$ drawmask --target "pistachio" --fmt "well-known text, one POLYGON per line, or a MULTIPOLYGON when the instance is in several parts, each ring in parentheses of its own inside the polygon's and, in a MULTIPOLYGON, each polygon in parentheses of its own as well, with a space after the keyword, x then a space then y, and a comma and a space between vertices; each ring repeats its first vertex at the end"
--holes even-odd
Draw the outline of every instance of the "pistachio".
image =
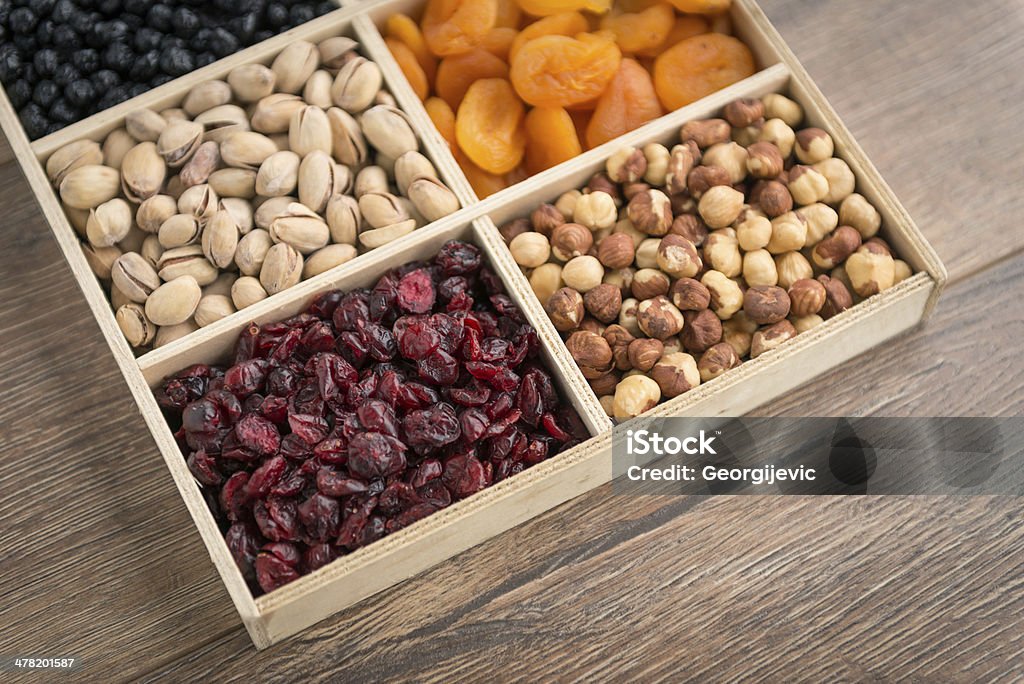
POLYGON ((195 243, 199 239, 201 228, 199 220, 191 214, 175 214, 166 220, 159 228, 158 237, 160 244, 166 249, 171 249, 195 243))
POLYGON ((115 319, 129 344, 134 347, 145 346, 152 342, 156 335, 157 328, 146 316, 143 306, 137 303, 130 302, 121 306, 116 310, 115 319))
POLYGON ((232 301, 228 296, 220 294, 209 294, 201 297, 194 313, 194 320, 199 327, 204 327, 235 313, 235 308, 232 301))
POLYGON ((320 274, 349 261, 357 256, 358 252, 353 245, 345 244, 330 244, 311 254, 306 260, 302 274, 303 279, 308 279, 320 274))
POLYGON ((268 231, 261 229, 255 229, 241 238, 236 249, 234 260, 240 271, 243 275, 254 276, 260 273, 266 256, 274 243, 268 231))
POLYGON ((351 113, 361 112, 371 106, 377 93, 381 88, 383 81, 382 73, 377 65, 363 57, 357 56, 350 59, 341 66, 331 88, 331 96, 334 103, 343 109, 351 113))
POLYGON ((208 178, 207 183, 221 197, 251 199, 255 197, 256 193, 255 187, 257 174, 255 170, 236 168, 224 168, 213 172, 208 178))
POLYGON ((360 122, 365 139, 380 152, 393 159, 397 159, 406 152, 418 149, 418 141, 405 114, 395 107, 384 105, 377 105, 363 112, 360 118, 360 122))
POLYGON ((365 194, 372 193, 385 193, 389 192, 389 183, 387 173, 379 166, 367 166, 360 170, 355 179, 354 193, 357 199, 365 194))
POLYGON ((126 200, 116 198, 107 201, 90 211, 86 227, 86 234, 89 241, 97 247, 109 247, 123 240, 128 234, 132 226, 132 211, 126 200))
POLYGON ((218 142, 207 141, 200 144, 191 157, 184 165, 179 173, 179 177, 183 186, 187 188, 207 182, 210 176, 217 168, 221 160, 218 142))
POLYGON ((270 227, 270 236, 274 241, 290 245, 302 254, 309 254, 325 246, 330 238, 329 226, 315 213, 300 203, 291 203, 285 213, 275 218, 270 227))
POLYGON ((320 55, 320 60, 324 67, 328 69, 335 70, 340 69, 344 64, 353 55, 359 44, 354 40, 345 36, 337 36, 325 40, 320 43, 318 47, 320 55))
POLYGON ((82 247, 87 262, 94 273, 101 280, 109 280, 111 277, 111 270, 113 265, 123 252, 116 246, 106 247, 97 247, 87 242, 83 242, 82 247))
POLYGON ((203 125, 205 130, 204 140, 221 143, 235 133, 250 130, 250 122, 245 110, 236 105, 222 105, 206 111, 196 117, 194 121, 203 125))
POLYGON ((250 276, 242 276, 235 281, 231 288, 231 298, 235 307, 240 310, 249 306, 268 297, 267 293, 257 278, 250 276))
POLYGON ((227 104, 232 100, 232 90, 228 83, 220 80, 209 80, 192 87, 181 106, 190 117, 194 117, 215 107, 227 104))
POLYGON ((62 201, 73 208, 89 210, 118 196, 120 176, 117 170, 106 166, 90 164, 78 167, 66 174, 61 182, 59 190, 62 201))
POLYGON ((169 123, 181 120, 189 120, 191 119, 190 115, 181 108, 170 108, 168 109, 162 110, 158 113, 169 123))
POLYGON ((213 282, 201 288, 204 297, 215 294, 229 296, 233 285, 239 276, 235 273, 231 272, 222 272, 213 282))
POLYGON ((171 326, 163 326, 158 329, 153 344, 154 348, 159 348, 178 340, 195 331, 199 328, 191 318, 182 323, 171 326))
POLYGON ((128 252, 121 255, 113 264, 111 270, 111 278, 115 286, 132 301, 142 303, 160 286, 161 280, 156 271, 142 255, 134 252, 128 252))
POLYGON ((278 151, 277 146, 267 136, 251 131, 241 131, 229 135, 221 144, 220 151, 222 159, 228 166, 256 171, 268 157, 278 151))
POLYGON ((425 177, 413 181, 408 188, 408 197, 427 221, 432 222, 456 212, 459 208, 459 202, 454 193, 436 178, 425 177))
POLYGON ((178 197, 177 204, 179 213, 193 215, 203 223, 215 212, 218 206, 219 199, 216 192, 207 184, 191 186, 178 197))
POLYGON ((204 132, 203 125, 190 121, 174 121, 167 125, 161 134, 157 142, 157 151, 169 167, 176 168, 186 163, 196 151, 202 143, 204 132))
POLYGON ((238 100, 244 103, 256 102, 262 98, 273 93, 277 75, 269 68, 260 64, 247 64, 235 68, 227 75, 227 81, 238 100))
POLYGON ((276 57, 271 66, 276 78, 276 89, 281 92, 294 94, 299 92, 303 86, 319 65, 319 52, 316 46, 306 41, 300 40, 291 43, 276 57))
POLYGON ((255 213, 255 222, 257 227, 267 230, 269 230, 271 224, 275 218, 286 213, 290 204, 297 202, 297 198, 291 196, 271 198, 261 203, 255 213))
POLYGON ((191 318, 198 304, 201 294, 200 286, 192 276, 182 276, 162 285, 152 293, 146 301, 145 308, 145 314, 154 324, 162 326, 182 323, 191 318))
POLYGON ((162 132, 167 125, 167 121, 157 113, 149 109, 138 109, 127 114, 125 118, 126 131, 138 142, 156 142, 162 132))
POLYGON ((308 154, 302 161, 298 169, 298 193, 299 201, 315 212, 320 213, 324 212, 331 196, 335 193, 336 175, 336 165, 328 153, 317 150, 308 154))
POLYGON ((156 144, 152 142, 142 142, 127 153, 122 161, 121 176, 122 191, 130 201, 138 203, 160 192, 163 187, 166 176, 167 166, 164 160, 158 153, 156 144))
POLYGON ((265 134, 283 133, 288 131, 292 116, 295 112, 307 106, 299 96, 283 93, 274 93, 258 101, 253 109, 251 124, 253 129, 265 134))
POLYGON ((316 149, 330 154, 333 146, 331 128, 326 114, 323 109, 311 105, 295 111, 291 118, 288 131, 288 145, 291 150, 303 157, 316 149))
POLYGON ((328 71, 320 69, 314 72, 304 86, 302 96, 305 101, 310 104, 325 110, 332 106, 331 91, 333 80, 332 76, 328 71))
POLYGON ((282 291, 298 283, 301 277, 303 266, 303 256, 290 245, 282 242, 274 245, 267 253, 259 275, 260 282, 268 294, 272 295, 282 291))
POLYGON ((414 181, 424 178, 430 178, 437 179, 437 173, 435 167, 424 155, 417 151, 409 151, 397 158, 394 165, 394 175, 396 184, 400 193, 407 195, 409 186, 414 181))
POLYGON ((300 162, 300 155, 290 151, 280 151, 269 156, 260 167, 256 177, 255 190, 258 195, 266 197, 275 197, 289 195, 296 189, 300 162))
POLYGON ((72 227, 79 236, 84 238, 86 235, 86 229, 90 212, 92 210, 86 209, 78 209, 71 207, 65 203, 61 203, 61 207, 72 227))
MULTIPOLYGON (((126 236, 121 239, 117 244, 122 251, 129 251, 138 252, 147 236, 146 232, 132 224, 126 236)), ((129 208, 129 217, 132 211, 129 208)))
POLYGON ((347 195, 335 194, 329 199, 326 210, 326 218, 333 243, 355 245, 361 222, 361 215, 358 203, 355 199, 347 195))
POLYGON ((138 253, 155 269, 165 249, 160 244, 157 235, 148 235, 143 242, 138 253))
POLYGON ((104 164, 119 171, 124 155, 137 143, 124 128, 113 130, 103 142, 102 148, 104 164))
POLYGON ((342 109, 335 107, 326 110, 332 138, 332 153, 339 162, 348 166, 359 167, 365 163, 368 157, 368 151, 365 139, 358 123, 352 116, 342 109))
POLYGON ((395 196, 387 192, 369 192, 360 196, 358 202, 360 211, 363 218, 372 228, 383 228, 406 220, 410 218, 408 214, 395 196))
POLYGON ((374 249, 384 245, 394 240, 409 234, 416 228, 416 220, 410 219, 381 228, 365 231, 359 234, 359 242, 368 249, 374 249))
POLYGON ((203 253, 212 264, 222 269, 226 268, 233 263, 235 254, 239 239, 239 232, 237 224, 231 212, 222 207, 212 214, 203 231, 201 242, 203 253))
POLYGON ((229 211, 234 219, 240 233, 244 235, 253 229, 254 221, 254 214, 252 206, 248 201, 238 198, 222 198, 221 201, 223 208, 229 211))
POLYGON ((189 245, 183 247, 168 249, 162 253, 157 265, 159 277, 166 281, 171 281, 184 276, 192 277, 200 286, 205 286, 214 282, 218 276, 218 270, 206 258, 200 245, 189 245))
POLYGON ((46 163, 45 167, 48 178, 55 187, 59 187, 62 181, 67 174, 77 168, 88 165, 102 165, 104 161, 104 156, 99 144, 90 140, 80 140, 65 145, 52 154, 46 163))

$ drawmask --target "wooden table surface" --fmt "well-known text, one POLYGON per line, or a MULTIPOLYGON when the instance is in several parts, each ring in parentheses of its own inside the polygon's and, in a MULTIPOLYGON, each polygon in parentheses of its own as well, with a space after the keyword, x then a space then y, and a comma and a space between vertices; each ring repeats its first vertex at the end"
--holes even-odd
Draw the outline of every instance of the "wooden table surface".
MULTIPOLYGON (((491 678, 682 679, 1005 681, 1024 677, 1024 509, 1017 498, 616 497, 604 486, 260 653, 253 649, 92 318, 16 166, 0 166, 0 379, 0 654, 73 655, 80 659, 79 679, 338 680, 491 678)), ((765 411, 802 415, 1020 415, 1024 410, 1024 195, 1018 186, 1024 177, 1024 11, 1019 0, 884 2, 880 0, 764 0, 762 4, 946 262, 952 281, 932 321, 884 349, 852 361, 765 411)), ((61 678, 51 673, 25 676, 25 681, 61 678)))

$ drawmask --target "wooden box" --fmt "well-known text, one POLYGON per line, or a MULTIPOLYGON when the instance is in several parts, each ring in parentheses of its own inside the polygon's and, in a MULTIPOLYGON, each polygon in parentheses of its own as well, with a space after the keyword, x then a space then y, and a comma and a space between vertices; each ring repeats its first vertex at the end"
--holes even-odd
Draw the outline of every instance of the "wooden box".
POLYGON ((646 416, 739 416, 878 344, 919 324, 931 311, 947 276, 943 266, 896 198, 753 0, 734 0, 732 15, 735 32, 753 49, 761 70, 751 77, 480 202, 386 48, 377 27, 393 12, 416 12, 424 0, 351 1, 340 10, 222 60, 30 144, 5 96, 0 95, 0 125, 86 298, 237 609, 257 648, 265 648, 368 596, 393 585, 611 479, 611 424, 501 239, 495 225, 529 212, 538 204, 584 184, 618 146, 674 141, 683 122, 713 115, 734 98, 782 91, 803 104, 808 123, 828 130, 836 142, 836 155, 845 159, 856 174, 858 189, 883 214, 883 234, 916 274, 771 352, 656 408, 646 416), (302 310, 314 294, 325 289, 363 287, 393 265, 434 255, 439 245, 454 237, 478 243, 540 334, 546 363, 594 436, 588 441, 264 596, 254 597, 245 583, 155 401, 152 390, 166 375, 194 363, 222 361, 246 323, 275 321, 302 310), (386 85, 409 115, 428 154, 464 206, 461 211, 163 347, 136 358, 117 327, 110 304, 87 263, 42 167, 49 155, 65 143, 81 138, 101 139, 136 108, 174 106, 195 83, 224 76, 235 66, 249 62, 269 63, 282 48, 297 37, 315 41, 339 33, 354 36, 384 71, 386 85))

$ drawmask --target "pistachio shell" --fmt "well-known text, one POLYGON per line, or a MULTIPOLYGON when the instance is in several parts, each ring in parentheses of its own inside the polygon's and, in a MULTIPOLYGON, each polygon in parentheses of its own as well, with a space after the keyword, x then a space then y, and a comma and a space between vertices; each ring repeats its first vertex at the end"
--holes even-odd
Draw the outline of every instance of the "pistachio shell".
POLYGON ((368 249, 375 249, 391 242, 394 240, 409 234, 416 228, 416 221, 411 219, 382 228, 362 232, 359 236, 360 243, 368 249))
POLYGON ((301 160, 299 155, 291 151, 279 151, 268 157, 260 167, 256 177, 255 191, 259 196, 270 197, 287 196, 294 192, 297 186, 299 170, 301 160))
POLYGON ((122 160, 129 150, 135 146, 136 142, 126 130, 122 129, 117 129, 108 134, 103 143, 102 150, 105 165, 115 169, 120 170, 122 160))
POLYGON ((406 116, 397 108, 385 105, 377 105, 363 112, 359 120, 365 139, 380 152, 393 159, 397 159, 406 152, 418 149, 418 141, 406 116))
POLYGON ((417 151, 409 151, 397 158, 394 165, 394 175, 398 191, 407 196, 408 187, 413 181, 423 178, 437 178, 436 168, 424 155, 417 151))
POLYGON ((319 65, 319 52, 315 45, 307 41, 299 40, 291 43, 277 56, 271 66, 276 78, 276 87, 279 92, 297 94, 319 65))
POLYGON ((126 252, 129 251, 138 252, 148 234, 132 224, 127 235, 117 243, 119 248, 126 252))
POLYGON ((154 195, 141 203, 136 213, 136 222, 142 230, 151 233, 156 233, 164 222, 178 212, 176 199, 168 195, 154 195))
POLYGON ((273 93, 277 75, 269 68, 260 64, 247 64, 235 68, 228 74, 227 81, 238 100, 244 103, 255 102, 273 93))
POLYGON ((120 256, 111 268, 111 277, 114 285, 126 296, 132 301, 142 303, 160 286, 161 280, 156 271, 142 255, 134 252, 126 252, 120 256))
POLYGON ((91 209, 79 209, 71 207, 65 203, 61 202, 61 207, 65 215, 75 232, 81 237, 86 237, 86 229, 91 209))
POLYGON ((294 112, 290 121, 288 138, 289 148, 301 157, 317 150, 330 154, 333 146, 331 128, 325 111, 315 106, 307 106, 294 112))
POLYGON ((255 187, 257 174, 255 170, 236 168, 225 168, 213 172, 208 179, 207 184, 221 197, 251 199, 256 195, 255 187))
POLYGON ((381 88, 383 81, 382 74, 378 66, 374 63, 361 56, 356 56, 345 62, 340 68, 331 89, 331 96, 334 103, 343 109, 351 113, 357 113, 362 111, 373 104, 374 98, 381 88))
POLYGON ((221 144, 220 151, 223 162, 233 167, 256 171, 266 158, 278 151, 277 147, 267 136, 251 131, 242 131, 231 134, 221 144))
POLYGON ((257 228, 242 237, 236 249, 234 260, 242 275, 255 276, 260 273, 267 254, 274 243, 268 231, 257 228))
POLYGON ((184 190, 177 200, 177 204, 179 213, 192 215, 199 219, 201 223, 210 217, 217 210, 219 199, 216 192, 206 184, 191 187, 184 190))
POLYGON ((275 218, 270 227, 270 234, 273 241, 289 244, 302 254, 309 254, 319 249, 327 244, 330 238, 330 233, 327 224, 316 214, 300 203, 292 203, 285 213, 275 218))
POLYGON ((459 208, 459 202, 454 193, 436 178, 421 178, 412 182, 409 186, 407 195, 417 210, 427 222, 432 222, 456 212, 459 208))
POLYGON ((169 123, 174 121, 187 120, 192 120, 188 113, 187 114, 183 108, 169 108, 159 112, 160 116, 164 118, 169 123))
POLYGON ((171 326, 163 326, 158 329, 153 344, 154 349, 164 346, 180 339, 197 330, 199 328, 191 318, 183 323, 171 326))
POLYGON ((306 260, 302 275, 303 279, 308 279, 320 274, 349 261, 356 257, 358 253, 356 248, 349 244, 330 244, 312 253, 306 260))
POLYGON ((161 245, 167 250, 195 243, 200 237, 201 228, 199 220, 191 214, 175 214, 165 221, 161 226, 158 232, 158 238, 161 245))
POLYGON ((89 217, 86 228, 87 237, 92 244, 99 247, 107 247, 120 242, 127 236, 132 226, 132 209, 124 199, 114 198, 102 204, 90 211, 89 217))
POLYGON ((357 121, 345 111, 337 107, 333 107, 327 110, 327 115, 332 137, 332 152, 337 161, 343 164, 354 167, 361 167, 366 161, 368 157, 368 148, 361 129, 357 121))
POLYGON ((228 104, 232 97, 232 91, 228 83, 218 80, 211 80, 199 84, 192 88, 182 104, 182 108, 189 116, 194 117, 215 107, 228 104))
POLYGON ((275 197, 267 200, 260 204, 255 213, 255 225, 262 229, 269 230, 271 224, 275 218, 287 212, 290 205, 298 201, 296 197, 289 196, 285 197, 275 197))
POLYGON ((121 176, 122 191, 129 200, 138 203, 160 192, 163 187, 167 171, 167 166, 164 160, 158 153, 156 144, 152 142, 142 142, 127 153, 122 161, 121 176))
POLYGON ((254 223, 254 212, 251 204, 243 199, 230 197, 228 198, 222 198, 221 203, 224 209, 228 210, 234 219, 240 233, 244 235, 252 230, 254 223))
POLYGON ((389 184, 386 172, 380 166, 367 166, 360 170, 355 181, 354 193, 357 199, 366 193, 387 193, 389 190, 389 184))
POLYGON ((370 192, 362 195, 358 201, 361 214, 365 222, 374 228, 382 228, 410 219, 409 215, 395 196, 386 192, 370 192))
POLYGON ((83 242, 81 246, 87 262, 99 280, 110 280, 111 276, 111 269, 113 265, 123 252, 116 246, 108 247, 96 247, 87 242, 83 242))
POLYGON ((58 187, 66 175, 71 171, 82 166, 91 165, 102 165, 104 161, 104 154, 97 142, 89 140, 80 140, 68 144, 55 151, 47 161, 45 166, 47 175, 53 185, 58 187))
POLYGON ((143 242, 139 252, 142 257, 155 269, 164 252, 164 248, 160 244, 157 236, 152 234, 147 236, 143 242))
POLYGON ((235 308, 231 300, 228 296, 220 294, 212 294, 202 296, 196 308, 194 315, 194 320, 199 327, 204 327, 224 318, 235 312, 235 308))
POLYGON ((148 318, 145 313, 144 307, 137 303, 131 302, 119 307, 115 313, 115 319, 129 344, 134 347, 146 346, 154 340, 157 333, 157 328, 148 318))
POLYGON ((211 263, 220 268, 226 268, 233 263, 235 254, 239 239, 239 231, 234 218, 227 209, 222 208, 212 214, 204 229, 201 240, 202 249, 206 257, 211 263))
POLYGON ((168 122, 157 113, 150 109, 138 109, 127 114, 125 118, 126 131, 138 142, 156 142, 168 122))
POLYGON ((278 243, 269 249, 260 272, 260 282, 268 294, 272 295, 282 291, 298 283, 301 278, 303 263, 303 256, 291 246, 285 243, 278 243))
POLYGON ((245 110, 238 106, 229 104, 212 108, 195 117, 194 121, 203 125, 205 130, 204 140, 221 143, 235 133, 251 130, 249 118, 245 110))
POLYGON ((317 150, 307 155, 302 161, 298 169, 298 193, 299 201, 316 213, 323 213, 326 208, 328 201, 335 191, 335 175, 336 165, 328 153, 317 150))
POLYGON ((145 304, 145 314, 154 324, 162 326, 182 323, 191 318, 198 304, 201 294, 200 286, 192 276, 182 276, 164 284, 151 294, 145 304))
POLYGON ((329 199, 326 211, 326 218, 331 235, 333 243, 355 245, 362 219, 356 199, 346 195, 336 194, 329 199))
POLYGON ((203 139, 204 130, 202 125, 191 121, 173 121, 167 125, 157 141, 157 150, 168 166, 175 168, 181 166, 187 162, 197 150, 203 139))
POLYGON ((157 266, 160 277, 165 281, 170 281, 183 276, 193 277, 200 286, 207 286, 214 282, 219 274, 219 270, 207 260, 200 245, 189 245, 183 247, 166 250, 161 256, 157 266))
POLYGON ((116 197, 120 188, 120 175, 117 170, 110 167, 99 165, 83 165, 66 174, 60 185, 59 191, 62 201, 69 206, 78 209, 91 209, 116 197))
POLYGON ((253 108, 251 123, 253 129, 267 134, 288 132, 292 116, 295 112, 307 106, 300 97, 286 93, 274 93, 259 100, 253 108))
POLYGON ((336 36, 320 42, 318 47, 320 55, 320 60, 324 67, 328 69, 335 70, 340 69, 344 64, 353 54, 358 47, 358 43, 354 40, 346 36, 336 36))
POLYGON ((187 188, 207 182, 210 176, 217 168, 221 162, 219 144, 213 141, 206 141, 201 144, 180 171, 179 178, 183 186, 187 188))
POLYGON ((304 86, 302 96, 305 101, 310 104, 325 110, 332 106, 331 93, 330 93, 333 82, 333 78, 329 72, 325 70, 319 70, 314 72, 304 86))
POLYGON ((229 296, 234 283, 238 278, 238 274, 233 272, 221 272, 213 282, 206 286, 202 287, 203 297, 213 294, 217 294, 229 296))
POLYGON ((264 299, 268 296, 258 278, 250 276, 242 276, 235 281, 231 289, 231 298, 236 309, 242 309, 264 299))

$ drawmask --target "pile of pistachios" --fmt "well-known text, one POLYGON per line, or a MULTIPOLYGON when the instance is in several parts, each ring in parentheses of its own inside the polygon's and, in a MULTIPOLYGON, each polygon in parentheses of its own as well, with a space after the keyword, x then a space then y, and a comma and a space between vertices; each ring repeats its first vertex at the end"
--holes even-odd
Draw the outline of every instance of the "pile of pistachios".
POLYGON ((46 170, 95 274, 108 286, 117 322, 134 348, 159 347, 354 258, 360 252, 380 247, 460 208, 456 197, 439 178, 433 165, 420 151, 416 133, 383 86, 379 66, 360 55, 355 40, 336 36, 316 45, 298 40, 283 50, 269 67, 256 63, 237 67, 225 79, 197 84, 177 107, 158 112, 144 108, 133 112, 102 142, 79 140, 55 152, 46 162, 46 170))

